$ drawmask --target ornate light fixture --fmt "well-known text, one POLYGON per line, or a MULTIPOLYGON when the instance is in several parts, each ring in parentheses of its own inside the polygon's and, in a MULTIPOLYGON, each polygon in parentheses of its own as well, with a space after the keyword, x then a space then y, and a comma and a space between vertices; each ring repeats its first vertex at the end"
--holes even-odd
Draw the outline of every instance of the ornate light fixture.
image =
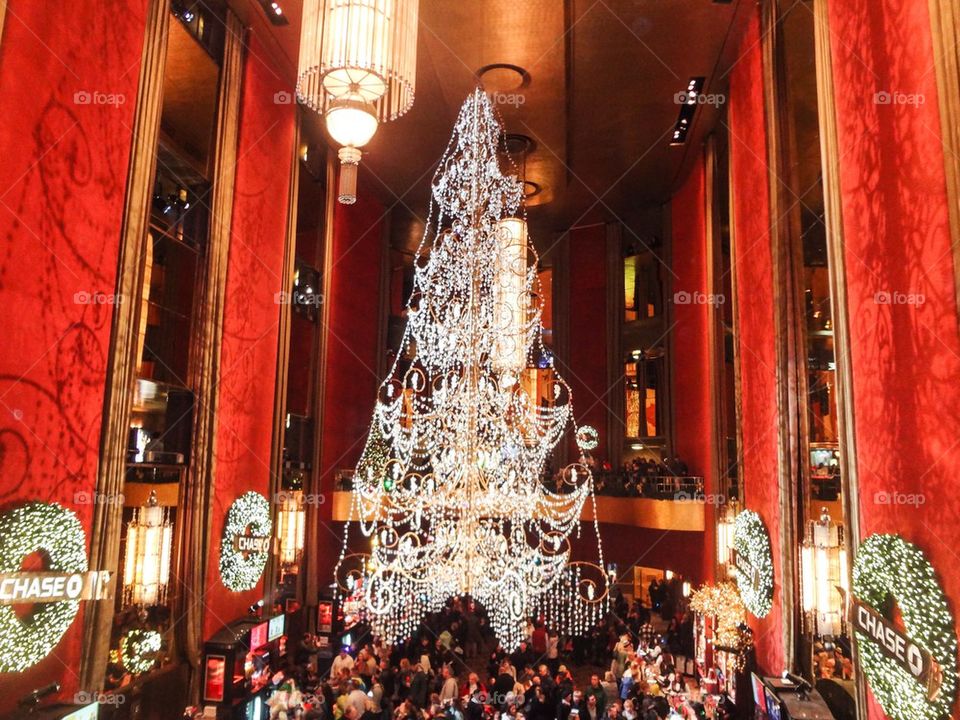
POLYGON ((723 508, 717 522, 716 540, 717 562, 723 575, 729 576, 729 566, 733 544, 734 525, 736 514, 734 503, 728 503, 723 508))
MULTIPOLYGON (((362 587, 366 615, 375 634, 391 644, 411 636, 426 614, 441 609, 448 598, 469 595, 487 608, 493 629, 505 648, 515 648, 523 638, 526 618, 541 615, 563 632, 583 632, 601 617, 606 607, 608 581, 600 554, 599 564, 570 561, 570 534, 579 530, 582 506, 593 501, 591 472, 582 461, 561 470, 562 491, 554 492, 544 480, 545 461, 569 429, 583 449, 594 435, 579 432, 573 419, 570 387, 554 373, 550 378, 549 405, 530 396, 519 378, 528 358, 543 353, 535 251, 529 243, 521 256, 500 223, 505 217, 515 217, 521 200, 521 184, 501 172, 496 153, 500 127, 488 98, 478 89, 465 102, 433 183, 429 221, 415 260, 414 284, 401 351, 379 393, 367 442, 355 477, 350 517, 372 541, 371 554, 347 554, 348 522, 336 577, 343 594, 362 587)), ((593 506, 595 540, 601 544, 593 506)))
POLYGON ((305 531, 305 515, 303 499, 303 493, 299 491, 283 493, 282 501, 277 518, 277 536, 279 540, 279 559, 282 566, 289 567, 299 564, 304 549, 305 531))
POLYGON ((339 197, 340 203, 351 204, 356 201, 356 177, 361 148, 373 137, 379 123, 396 119, 409 110, 414 101, 416 65, 418 9, 419 0, 304 0, 298 71, 297 96, 302 103, 324 116, 330 136, 340 145, 341 171, 339 197))
POLYGON ((127 527, 123 582, 123 605, 151 606, 166 603, 172 553, 173 528, 167 508, 159 506, 156 491, 151 491, 146 505, 135 510, 133 518, 127 527))
POLYGON ((849 589, 849 577, 847 569, 847 560, 842 526, 833 522, 827 509, 823 508, 819 519, 809 523, 806 537, 801 549, 802 591, 802 603, 809 631, 816 636, 830 636, 843 633, 846 625, 844 598, 849 589))

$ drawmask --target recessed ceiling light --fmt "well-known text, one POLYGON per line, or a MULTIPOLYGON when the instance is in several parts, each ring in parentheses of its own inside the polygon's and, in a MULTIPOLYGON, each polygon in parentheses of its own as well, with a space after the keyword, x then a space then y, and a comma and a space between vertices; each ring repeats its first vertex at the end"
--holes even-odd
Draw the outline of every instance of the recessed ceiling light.
POLYGON ((290 24, 281 5, 277 0, 259 0, 259 4, 264 11, 271 24, 278 26, 284 26, 290 24))

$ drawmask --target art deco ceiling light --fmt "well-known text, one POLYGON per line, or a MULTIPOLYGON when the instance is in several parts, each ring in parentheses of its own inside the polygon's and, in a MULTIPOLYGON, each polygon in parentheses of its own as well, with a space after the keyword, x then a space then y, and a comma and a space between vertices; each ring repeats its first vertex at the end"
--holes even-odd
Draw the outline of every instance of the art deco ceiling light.
POLYGON ((594 445, 592 428, 575 426, 569 386, 550 369, 548 400, 541 402, 524 388, 520 375, 544 355, 535 250, 500 223, 506 217, 520 217, 521 184, 498 167, 497 145, 501 129, 488 98, 478 89, 465 102, 433 182, 429 221, 415 260, 414 282, 401 352, 380 390, 367 442, 355 477, 350 517, 372 541, 371 554, 347 554, 347 529, 336 577, 342 590, 354 593, 361 587, 367 616, 375 634, 391 644, 411 636, 426 614, 441 609, 450 597, 470 596, 487 608, 493 629, 505 647, 514 649, 523 638, 526 618, 541 615, 556 629, 574 633, 586 630, 605 612, 608 585, 600 551, 599 564, 571 561, 571 534, 579 534, 581 510, 589 502, 599 548, 591 471, 580 461, 562 470, 559 490, 545 473, 549 456, 569 430, 584 451, 594 445))
POLYGON ((418 0, 304 0, 298 70, 297 96, 302 103, 324 116, 328 132, 341 147, 339 154, 341 165, 339 201, 350 205, 356 201, 356 175, 362 147, 368 143, 376 131, 379 123, 396 119, 409 110, 414 101, 417 45, 418 0))
POLYGON ((151 491, 147 504, 135 510, 133 518, 127 526, 123 581, 123 601, 125 606, 151 606, 165 603, 168 589, 172 551, 173 528, 167 509, 159 505, 155 491, 151 491))
POLYGON ((840 634, 845 630, 845 613, 844 598, 849 589, 849 579, 846 560, 846 553, 842 526, 833 522, 827 510, 824 507, 818 521, 810 521, 806 538, 801 548, 802 592, 802 603, 809 631, 818 637, 840 634))

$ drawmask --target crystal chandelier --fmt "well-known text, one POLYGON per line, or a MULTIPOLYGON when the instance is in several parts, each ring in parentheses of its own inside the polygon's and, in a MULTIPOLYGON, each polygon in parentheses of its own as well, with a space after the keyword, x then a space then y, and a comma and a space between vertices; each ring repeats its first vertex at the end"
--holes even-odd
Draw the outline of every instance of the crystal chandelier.
POLYGON ((127 527, 123 582, 123 606, 151 606, 165 603, 168 589, 172 551, 173 528, 167 508, 160 506, 155 491, 151 491, 147 504, 134 510, 134 515, 127 527))
POLYGON ((408 111, 414 102, 419 0, 304 0, 296 94, 301 102, 323 116, 329 134, 340 146, 341 173, 338 200, 349 205, 356 201, 356 176, 362 148, 372 139, 380 122, 394 120, 408 111))
POLYGON ((548 374, 546 401, 530 393, 522 378, 528 366, 544 355, 536 255, 532 245, 500 222, 521 208, 521 184, 500 169, 496 151, 501 128, 488 98, 479 88, 465 102, 433 182, 429 221, 416 256, 413 288, 402 349, 379 393, 369 434, 355 477, 350 517, 371 540, 371 553, 347 553, 348 521, 336 577, 342 593, 363 592, 366 617, 376 635, 391 644, 411 636, 426 614, 440 610, 450 597, 469 596, 484 605, 500 642, 510 650, 520 644, 528 617, 543 617, 554 629, 581 633, 602 617, 607 605, 607 578, 603 568, 591 474, 582 457, 562 470, 558 488, 550 487, 547 459, 569 430, 583 452, 593 446, 594 431, 588 427, 577 429, 572 413, 570 387, 552 371, 548 374), (589 500, 600 564, 571 561, 571 534, 579 535, 581 512, 589 500))

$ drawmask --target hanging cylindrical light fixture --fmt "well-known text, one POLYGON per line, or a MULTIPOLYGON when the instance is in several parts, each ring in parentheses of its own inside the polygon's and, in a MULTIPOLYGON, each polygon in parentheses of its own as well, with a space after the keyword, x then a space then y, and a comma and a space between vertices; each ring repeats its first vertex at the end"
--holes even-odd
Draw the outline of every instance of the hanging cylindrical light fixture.
POLYGON ((123 605, 150 606, 164 604, 167 598, 172 550, 173 528, 167 508, 160 507, 155 490, 151 491, 147 504, 135 510, 133 518, 127 527, 123 582, 123 605))
POLYGON ((304 0, 298 71, 297 94, 299 101, 323 116, 331 137, 340 145, 341 175, 338 195, 340 203, 351 204, 356 201, 356 176, 361 148, 371 139, 379 123, 394 120, 409 110, 414 101, 416 70, 418 0, 304 0))
POLYGON ((844 633, 844 595, 848 590, 847 567, 842 526, 833 522, 827 510, 823 508, 819 520, 809 522, 807 536, 801 548, 802 607, 807 618, 808 631, 819 637, 844 633))
POLYGON ((717 521, 716 545, 717 555, 717 562, 719 567, 724 574, 727 574, 729 564, 731 557, 731 552, 733 545, 733 534, 736 511, 734 504, 727 504, 717 521))
POLYGON ((303 552, 305 535, 305 515, 302 492, 286 492, 277 516, 277 535, 279 542, 279 557, 281 565, 286 568, 299 564, 303 552))

